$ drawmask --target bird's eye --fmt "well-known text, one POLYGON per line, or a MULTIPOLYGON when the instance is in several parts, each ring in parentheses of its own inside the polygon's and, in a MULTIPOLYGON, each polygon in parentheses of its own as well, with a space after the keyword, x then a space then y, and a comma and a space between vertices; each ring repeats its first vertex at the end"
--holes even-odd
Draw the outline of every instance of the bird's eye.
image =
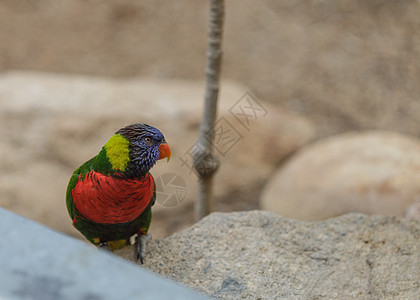
POLYGON ((145 143, 149 145, 150 143, 151 145, 152 139, 149 137, 145 137, 144 140, 145 143))

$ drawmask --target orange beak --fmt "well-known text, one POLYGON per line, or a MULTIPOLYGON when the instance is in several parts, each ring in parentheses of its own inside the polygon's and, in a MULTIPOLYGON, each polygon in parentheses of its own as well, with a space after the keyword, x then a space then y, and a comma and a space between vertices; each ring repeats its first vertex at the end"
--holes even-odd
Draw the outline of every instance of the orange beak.
POLYGON ((167 158, 167 161, 169 161, 171 156, 171 151, 169 145, 165 142, 161 144, 160 145, 158 149, 160 154, 158 159, 161 160, 159 159, 167 158))

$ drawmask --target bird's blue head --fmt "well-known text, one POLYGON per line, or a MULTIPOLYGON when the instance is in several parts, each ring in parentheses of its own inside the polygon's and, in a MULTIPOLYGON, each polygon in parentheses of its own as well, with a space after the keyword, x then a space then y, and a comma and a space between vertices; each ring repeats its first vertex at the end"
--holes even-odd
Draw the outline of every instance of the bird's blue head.
POLYGON ((170 159, 171 153, 170 149, 162 133, 156 128, 146 124, 137 123, 132 125, 127 126, 115 132, 128 140, 129 160, 127 163, 125 174, 131 177, 141 177, 147 174, 157 161, 157 160, 165 158, 170 159))

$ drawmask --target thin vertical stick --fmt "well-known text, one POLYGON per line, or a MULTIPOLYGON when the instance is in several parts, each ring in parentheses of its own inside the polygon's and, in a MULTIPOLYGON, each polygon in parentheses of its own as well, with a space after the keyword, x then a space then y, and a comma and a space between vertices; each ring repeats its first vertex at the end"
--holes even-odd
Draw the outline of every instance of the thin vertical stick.
POLYGON ((194 155, 194 166, 200 176, 198 195, 195 210, 196 220, 199 220, 211 212, 212 208, 213 196, 212 190, 213 176, 219 166, 219 161, 213 155, 214 128, 217 112, 217 105, 219 90, 219 81, 222 55, 222 51, 221 47, 222 43, 224 12, 224 0, 210 0, 210 9, 209 32, 206 73, 206 87, 204 108, 202 121, 200 126, 198 142, 194 155))

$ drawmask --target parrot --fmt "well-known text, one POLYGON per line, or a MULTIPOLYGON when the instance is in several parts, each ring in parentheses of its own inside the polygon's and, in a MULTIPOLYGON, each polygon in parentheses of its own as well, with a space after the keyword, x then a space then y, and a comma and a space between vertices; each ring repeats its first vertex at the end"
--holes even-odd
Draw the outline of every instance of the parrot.
POLYGON ((87 240, 99 248, 112 251, 130 244, 131 237, 135 236, 134 251, 134 259, 143 263, 147 241, 152 237, 148 232, 152 216, 151 208, 156 198, 156 188, 154 179, 149 171, 158 160, 165 158, 169 161, 171 154, 171 150, 162 133, 155 127, 141 123, 136 123, 120 129, 108 140, 97 155, 84 163, 75 170, 68 183, 66 194, 66 206, 74 227, 85 236, 87 240))

